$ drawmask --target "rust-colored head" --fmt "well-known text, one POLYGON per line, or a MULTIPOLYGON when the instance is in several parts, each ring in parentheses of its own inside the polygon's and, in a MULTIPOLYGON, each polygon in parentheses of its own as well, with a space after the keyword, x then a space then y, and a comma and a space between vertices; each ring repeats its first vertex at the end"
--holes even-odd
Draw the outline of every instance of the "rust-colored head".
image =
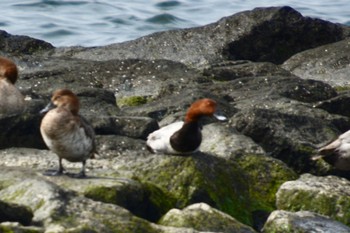
POLYGON ((213 116, 216 111, 217 104, 216 103, 214 100, 208 98, 204 98, 196 101, 192 104, 188 110, 185 118, 185 122, 198 121, 200 117, 205 116, 213 116))
POLYGON ((44 108, 41 112, 42 113, 48 112, 50 110, 57 107, 58 108, 63 108, 71 112, 73 113, 71 114, 77 115, 79 110, 80 105, 79 102, 78 97, 71 91, 67 89, 57 89, 53 94, 51 98, 51 103, 44 108))
POLYGON ((0 57, 0 78, 5 78, 8 80, 13 84, 17 81, 18 77, 18 70, 16 64, 10 60, 4 57, 0 57))

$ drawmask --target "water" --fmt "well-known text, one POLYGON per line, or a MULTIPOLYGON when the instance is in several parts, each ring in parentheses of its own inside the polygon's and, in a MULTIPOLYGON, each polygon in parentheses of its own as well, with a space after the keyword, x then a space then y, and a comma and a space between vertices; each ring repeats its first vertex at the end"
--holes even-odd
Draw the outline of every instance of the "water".
POLYGON ((199 26, 214 22, 225 16, 231 15, 238 12, 264 6, 278 6, 289 5, 296 9, 304 15, 324 19, 336 23, 350 24, 350 0, 336 0, 332 1, 324 0, 293 0, 289 1, 269 0, 254 1, 250 0, 162 0, 132 0, 128 1, 122 0, 0 0, 0 29, 16 35, 26 35, 47 41, 58 47, 63 46, 99 46, 134 39, 158 31, 199 26))

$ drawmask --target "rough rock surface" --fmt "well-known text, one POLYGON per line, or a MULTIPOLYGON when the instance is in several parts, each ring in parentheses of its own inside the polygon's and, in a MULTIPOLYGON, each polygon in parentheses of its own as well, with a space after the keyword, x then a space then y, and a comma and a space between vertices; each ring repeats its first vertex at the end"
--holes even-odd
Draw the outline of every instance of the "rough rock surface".
POLYGON ((237 60, 268 61, 276 63, 282 63, 291 56, 301 51, 341 40, 348 36, 350 32, 348 28, 317 19, 303 17, 300 13, 289 7, 276 7, 272 8, 258 8, 252 11, 242 12, 229 17, 226 17, 216 22, 203 27, 157 33, 129 42, 111 45, 106 48, 81 49, 65 49, 57 51, 56 56, 68 55, 75 58, 99 61, 103 60, 139 58, 150 60, 166 59, 183 63, 191 67, 197 67, 220 62, 226 60, 237 60), (313 36, 317 33, 317 37, 313 36))
POLYGON ((310 79, 319 80, 329 84, 335 87, 342 88, 349 87, 350 83, 349 79, 350 73, 349 65, 350 61, 350 39, 346 39, 339 42, 327 45, 322 46, 296 54, 286 61, 284 63, 282 66, 285 69, 290 71, 294 74, 301 77, 306 79, 310 79))
POLYGON ((342 223, 338 222, 326 217, 312 212, 306 211, 290 212, 281 210, 277 210, 272 212, 267 221, 264 227, 263 232, 267 233, 271 232, 278 233, 305 233, 316 232, 339 233, 346 233, 350 232, 350 228, 342 223))
POLYGON ((339 178, 334 176, 318 177, 307 174, 303 174, 298 180, 285 182, 278 190, 276 198, 276 204, 278 209, 292 211, 307 210, 331 217, 347 225, 350 225, 350 181, 345 179, 339 178))
MULTIPOLYGON (((316 162, 309 160, 317 149, 350 128, 348 104, 349 94, 346 78, 350 68, 347 54, 350 31, 349 27, 303 16, 290 7, 271 7, 238 13, 202 27, 156 33, 132 41, 100 47, 89 48, 77 47, 55 48, 49 43, 24 36, 14 36, 0 30, 0 54, 14 60, 20 70, 20 78, 16 85, 26 97, 26 110, 22 115, 0 116, 0 203, 30 210, 26 216, 19 215, 11 222, 0 223, 0 231, 9 232, 180 232, 219 231, 232 228, 232 221, 241 223, 236 225, 238 232, 260 231, 265 224, 265 232, 274 232, 267 227, 276 215, 275 209, 284 209, 292 211, 307 210, 327 215, 340 228, 341 222, 349 226, 348 191, 341 189, 347 185, 350 174, 340 172, 321 161, 316 162), (43 171, 57 167, 58 157, 47 150, 40 135, 39 127, 42 116, 38 113, 48 102, 52 92, 58 88, 69 88, 77 94, 81 102, 81 112, 92 124, 95 129, 99 154, 96 159, 87 161, 87 179, 74 179, 68 176, 46 177, 42 175, 43 171), (162 126, 182 119, 192 101, 204 97, 213 98, 228 121, 220 123, 208 117, 202 121, 204 139, 199 152, 189 157, 150 154, 145 148, 145 140, 148 134, 162 126), (203 222, 202 216, 209 211, 222 223, 219 229, 198 227, 185 221, 174 226, 166 226, 159 224, 171 209, 177 209, 177 219, 189 219, 187 214, 198 202, 210 208, 195 208, 196 214, 191 216, 194 222, 203 222), (297 200, 285 187, 299 183, 308 188, 293 191, 304 195, 297 200), (321 198, 322 205, 325 209, 316 208, 314 201, 321 198), (345 179, 329 175, 341 176, 345 179)), ((306 226, 299 229, 308 229, 309 224, 324 224, 328 230, 329 218, 317 217, 317 221, 313 217, 305 218, 306 226)), ((63 161, 67 171, 79 171, 81 164, 63 161)), ((276 227, 285 227, 285 221, 272 221, 276 227)), ((287 215, 299 216, 298 212, 287 215)))
POLYGON ((189 206, 182 210, 176 209, 172 209, 163 216, 159 223, 162 225, 178 227, 179 226, 186 226, 194 229, 203 231, 222 232, 252 233, 256 232, 251 228, 243 225, 238 221, 230 216, 215 209, 204 203, 198 203, 189 206))

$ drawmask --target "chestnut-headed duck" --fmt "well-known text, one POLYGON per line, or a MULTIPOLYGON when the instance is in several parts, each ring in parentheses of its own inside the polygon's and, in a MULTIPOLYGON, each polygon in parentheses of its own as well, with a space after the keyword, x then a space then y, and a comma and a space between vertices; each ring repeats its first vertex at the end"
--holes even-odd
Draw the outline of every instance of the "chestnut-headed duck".
POLYGON ((14 85, 18 78, 18 72, 16 64, 10 60, 4 57, 0 57, 0 114, 10 115, 11 114, 17 114, 23 112, 25 105, 24 97, 20 92, 14 85))
POLYGON ((340 135, 337 139, 323 147, 318 150, 318 155, 312 157, 312 160, 322 159, 331 165, 335 168, 339 170, 350 170, 350 130, 340 135))
POLYGON ((59 159, 59 167, 57 171, 53 172, 48 171, 43 174, 48 175, 58 175, 63 174, 64 170, 62 163, 62 158, 71 162, 82 162, 82 167, 81 172, 73 176, 78 178, 85 177, 85 170, 86 160, 90 158, 94 158, 94 154, 96 153, 95 140, 95 135, 93 127, 87 122, 87 120, 78 114, 79 108, 79 101, 77 96, 72 91, 65 89, 59 89, 53 93, 51 101, 40 113, 47 113, 42 120, 40 130, 45 143, 46 143, 47 147, 57 155, 59 159))
POLYGON ((202 139, 201 126, 199 121, 201 117, 208 116, 213 116, 220 120, 226 120, 226 117, 216 114, 216 110, 217 106, 216 102, 211 99, 206 98, 195 101, 189 108, 186 114, 184 121, 177 122, 170 124, 155 131, 149 134, 146 143, 147 149, 153 153, 176 154, 180 155, 181 154, 185 155, 193 153, 197 151, 201 143, 202 139))

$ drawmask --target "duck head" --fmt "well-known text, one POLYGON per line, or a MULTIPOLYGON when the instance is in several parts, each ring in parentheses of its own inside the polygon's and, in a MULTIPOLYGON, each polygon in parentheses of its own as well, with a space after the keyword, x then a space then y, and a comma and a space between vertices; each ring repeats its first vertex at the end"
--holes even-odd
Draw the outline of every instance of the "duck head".
POLYGON ((77 96, 71 91, 67 89, 59 89, 54 92, 51 98, 51 102, 42 110, 39 112, 42 114, 47 112, 55 108, 63 108, 69 111, 74 115, 77 115, 79 110, 79 101, 77 96))
POLYGON ((185 122, 189 122, 198 121, 201 117, 205 116, 209 116, 209 117, 213 116, 222 121, 227 119, 224 116, 217 114, 217 104, 214 100, 207 98, 202 99, 198 100, 191 105, 186 114, 185 118, 185 122))
POLYGON ((10 60, 6 58, 2 57, 0 57, 0 78, 4 78, 11 82, 13 84, 17 81, 18 77, 18 70, 16 64, 10 60))

